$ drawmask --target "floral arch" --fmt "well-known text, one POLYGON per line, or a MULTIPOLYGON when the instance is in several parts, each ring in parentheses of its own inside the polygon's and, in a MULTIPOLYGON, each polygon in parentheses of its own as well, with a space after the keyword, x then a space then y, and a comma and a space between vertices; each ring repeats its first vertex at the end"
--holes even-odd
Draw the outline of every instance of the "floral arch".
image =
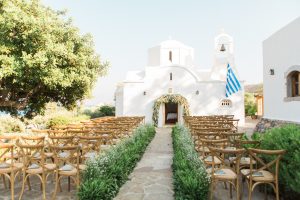
POLYGON ((166 103, 170 103, 168 102, 175 103, 179 104, 183 106, 183 115, 185 116, 189 116, 190 114, 189 106, 188 102, 186 98, 178 94, 165 94, 167 95, 162 95, 162 96, 155 100, 153 108, 153 114, 152 119, 155 126, 159 125, 158 124, 159 111, 161 104, 166 103))

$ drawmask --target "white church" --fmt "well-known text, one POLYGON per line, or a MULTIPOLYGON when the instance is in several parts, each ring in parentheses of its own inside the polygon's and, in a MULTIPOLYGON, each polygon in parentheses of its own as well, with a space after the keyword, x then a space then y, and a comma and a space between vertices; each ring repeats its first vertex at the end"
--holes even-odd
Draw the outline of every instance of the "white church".
POLYGON ((179 123, 183 123, 183 115, 187 113, 186 108, 189 108, 188 114, 192 116, 205 115, 234 115, 236 119, 240 119, 240 124, 243 124, 245 116, 244 111, 244 82, 239 79, 242 90, 226 98, 225 93, 227 70, 227 65, 230 64, 236 76, 239 77, 235 67, 234 58, 234 45, 232 37, 223 32, 215 38, 214 47, 213 65, 211 69, 202 69, 194 64, 194 49, 176 40, 166 40, 148 50, 148 64, 143 71, 129 71, 124 81, 118 84, 115 94, 116 116, 145 116, 145 122, 152 123, 156 120, 158 127, 170 124, 179 123), (156 103, 161 100, 175 97, 179 101, 161 101, 161 103, 156 103))

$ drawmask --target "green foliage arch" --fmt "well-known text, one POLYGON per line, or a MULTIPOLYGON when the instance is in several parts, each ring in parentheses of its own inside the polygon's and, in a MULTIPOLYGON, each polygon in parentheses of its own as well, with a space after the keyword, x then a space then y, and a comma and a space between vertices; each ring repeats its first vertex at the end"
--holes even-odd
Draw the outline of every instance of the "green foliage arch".
POLYGON ((161 104, 166 103, 170 103, 168 102, 180 104, 182 107, 183 105, 183 115, 185 116, 189 116, 190 114, 189 106, 188 102, 186 98, 179 94, 166 94, 164 95, 163 95, 157 99, 156 100, 154 103, 153 110, 153 114, 152 119, 155 126, 157 126, 158 125, 159 109, 161 105, 161 104))

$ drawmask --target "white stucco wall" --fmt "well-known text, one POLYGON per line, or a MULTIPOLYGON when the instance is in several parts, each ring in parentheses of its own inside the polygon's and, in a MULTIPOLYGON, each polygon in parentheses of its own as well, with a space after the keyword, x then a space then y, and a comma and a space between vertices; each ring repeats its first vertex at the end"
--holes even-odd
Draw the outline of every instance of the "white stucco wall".
MULTIPOLYGON (((168 94, 169 87, 173 89, 173 94, 179 94, 185 97, 189 101, 191 115, 206 115, 229 114, 234 114, 236 118, 241 119, 240 123, 244 124, 244 101, 243 90, 228 98, 232 100, 232 108, 223 108, 220 103, 222 99, 225 99, 225 81, 201 81, 188 69, 184 67, 176 65, 171 66, 150 67, 146 67, 146 76, 143 82, 124 82, 124 94, 123 99, 124 103, 123 114, 127 116, 142 115, 146 117, 144 121, 151 123, 152 121, 153 105, 155 100, 164 94, 168 94), (169 73, 173 73, 173 81, 169 80, 169 73), (198 96, 196 93, 197 89, 199 92, 198 96), (145 90, 146 95, 143 94, 145 90)), ((163 118, 159 118, 159 125, 163 125, 163 118)), ((163 112, 163 108, 162 107, 160 111, 161 116, 163 112)))
POLYGON ((263 72, 264 86, 264 116, 265 118, 289 121, 300 122, 300 101, 286 101, 285 98, 287 97, 286 74, 289 70, 295 66, 300 66, 300 42, 299 38, 300 34, 300 17, 279 31, 263 42, 263 64, 264 68, 263 72), (270 76, 270 69, 274 69, 275 74, 270 76))

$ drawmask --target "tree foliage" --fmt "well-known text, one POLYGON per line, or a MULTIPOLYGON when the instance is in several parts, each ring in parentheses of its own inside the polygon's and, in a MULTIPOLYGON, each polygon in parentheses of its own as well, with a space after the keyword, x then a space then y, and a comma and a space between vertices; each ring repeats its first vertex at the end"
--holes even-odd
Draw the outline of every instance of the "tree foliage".
POLYGON ((56 12, 47 7, 43 6, 38 0, 2 0, 0 3, 0 110, 9 112, 15 114, 21 111, 28 116, 31 116, 38 113, 42 113, 47 102, 57 102, 61 105, 69 109, 74 107, 78 101, 83 99, 90 94, 92 88, 98 77, 104 75, 108 65, 108 63, 100 61, 100 57, 95 53, 92 39, 90 35, 80 35, 79 30, 73 26, 71 20, 66 18, 63 12, 56 12))

